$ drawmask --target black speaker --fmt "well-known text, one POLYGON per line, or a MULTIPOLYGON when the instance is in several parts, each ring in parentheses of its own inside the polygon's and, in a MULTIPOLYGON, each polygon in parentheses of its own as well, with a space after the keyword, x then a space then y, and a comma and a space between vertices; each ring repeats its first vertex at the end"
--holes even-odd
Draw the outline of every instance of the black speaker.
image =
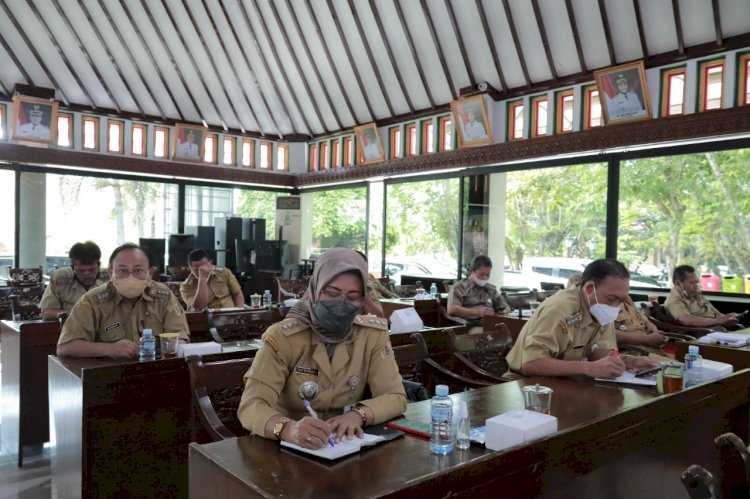
POLYGON ((243 221, 243 233, 246 239, 254 241, 265 241, 266 219, 250 218, 245 218, 243 221))
POLYGON ((267 240, 265 241, 255 241, 255 267, 259 270, 282 270, 284 265, 288 263, 288 241, 267 240))
POLYGON ((191 234, 195 236, 195 247, 205 250, 213 262, 216 262, 216 231, 214 226, 189 226, 185 228, 185 234, 191 234))
POLYGON ((145 250, 149 257, 150 265, 157 268, 159 274, 164 272, 166 242, 164 238, 139 238, 139 246, 145 250))
POLYGON ((254 241, 247 239, 237 239, 235 242, 235 272, 239 274, 240 273, 250 274, 252 273, 256 258, 254 241))
POLYGON ((170 234, 169 239, 168 251, 169 253, 168 264, 171 268, 173 266, 182 267, 187 267, 187 256, 195 247, 195 236, 192 234, 170 234))
POLYGON ((235 240, 249 239, 249 234, 244 230, 249 230, 249 225, 245 224, 243 229, 243 219, 240 217, 216 217, 215 220, 216 260, 217 266, 225 266, 236 272, 235 240))

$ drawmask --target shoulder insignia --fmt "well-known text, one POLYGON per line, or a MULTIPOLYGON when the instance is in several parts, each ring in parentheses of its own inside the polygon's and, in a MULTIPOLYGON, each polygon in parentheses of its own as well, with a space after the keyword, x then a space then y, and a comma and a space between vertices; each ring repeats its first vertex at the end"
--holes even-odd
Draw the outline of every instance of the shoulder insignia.
POLYGON ((572 315, 565 320, 567 326, 576 326, 580 324, 581 320, 581 313, 579 312, 577 313, 572 315))
POLYGON ((267 335, 263 338, 264 343, 266 344, 274 350, 274 352, 278 352, 279 350, 278 344, 273 336, 267 335))
POLYGON ((153 287, 151 287, 149 292, 149 296, 150 295, 156 298, 165 299, 169 299, 171 294, 172 294, 172 291, 168 289, 164 289, 153 287))
POLYGON ((102 303, 108 301, 112 296, 112 294, 106 289, 96 294, 96 300, 98 303, 102 303))
POLYGON ((378 317, 373 315, 358 315, 353 322, 356 324, 365 327, 370 327, 378 329, 388 330, 388 324, 387 320, 378 317))
POLYGON ((219 272, 223 272, 224 271, 224 267, 215 266, 215 271, 219 272))
POLYGON ((566 322, 562 320, 560 320, 558 324, 559 328, 560 327, 562 334, 568 335, 568 328, 566 322))
POLYGON ((309 326, 305 323, 301 321, 294 319, 287 319, 279 323, 279 327, 282 333, 286 336, 300 332, 306 330, 309 326))

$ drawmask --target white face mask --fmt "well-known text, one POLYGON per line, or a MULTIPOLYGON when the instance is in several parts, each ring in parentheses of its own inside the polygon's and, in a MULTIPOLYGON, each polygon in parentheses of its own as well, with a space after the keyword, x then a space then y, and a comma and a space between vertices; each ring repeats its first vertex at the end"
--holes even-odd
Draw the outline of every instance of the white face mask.
POLYGON ((472 276, 474 283, 481 287, 482 287, 486 286, 489 281, 490 280, 485 280, 477 278, 476 276, 472 276))
POLYGON ((594 284, 594 295, 596 303, 592 305, 590 303, 590 312, 600 325, 605 326, 615 321, 620 312, 620 308, 604 304, 599 303, 596 293, 596 289, 594 284))

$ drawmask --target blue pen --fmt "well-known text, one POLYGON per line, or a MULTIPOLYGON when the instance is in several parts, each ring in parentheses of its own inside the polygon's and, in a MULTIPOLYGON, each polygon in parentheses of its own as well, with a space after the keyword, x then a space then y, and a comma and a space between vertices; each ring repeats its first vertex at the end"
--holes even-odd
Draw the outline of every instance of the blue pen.
MULTIPOLYGON (((312 407, 307 399, 303 399, 303 402, 308 411, 313 418, 318 419, 319 419, 318 415, 312 407)), ((334 448, 334 442, 332 438, 328 438, 330 439, 328 441, 332 448, 333 446, 334 448)))

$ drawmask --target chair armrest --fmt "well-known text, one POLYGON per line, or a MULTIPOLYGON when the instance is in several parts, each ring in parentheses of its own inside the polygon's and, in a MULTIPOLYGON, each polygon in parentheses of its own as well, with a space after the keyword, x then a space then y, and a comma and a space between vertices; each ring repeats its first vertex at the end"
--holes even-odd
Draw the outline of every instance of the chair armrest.
MULTIPOLYGON (((451 387, 452 391, 461 390, 465 388, 478 388, 495 385, 495 382, 475 380, 470 379, 447 369, 441 366, 431 358, 422 359, 421 365, 427 375, 451 387)), ((429 387, 434 391, 434 386, 429 387)))
POLYGON ((217 414, 208 394, 204 386, 196 387, 195 399, 200 409, 198 414, 204 425, 204 427, 215 441, 233 438, 237 436, 226 427, 217 414))
POLYGON ((687 342, 694 341, 698 338, 687 334, 665 331, 664 335, 671 340, 687 342))

